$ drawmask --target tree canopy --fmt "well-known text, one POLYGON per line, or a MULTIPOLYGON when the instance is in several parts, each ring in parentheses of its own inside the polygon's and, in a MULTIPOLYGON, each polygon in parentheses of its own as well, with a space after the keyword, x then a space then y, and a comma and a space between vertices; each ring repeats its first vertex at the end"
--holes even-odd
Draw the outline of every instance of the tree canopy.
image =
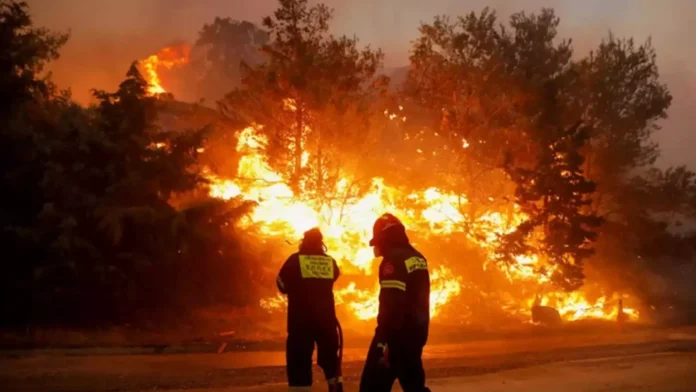
MULTIPOLYGON (((613 238, 615 225, 627 225, 637 216, 655 223, 661 220, 655 207, 647 205, 647 199, 658 200, 657 193, 643 199, 635 199, 634 186, 655 180, 657 169, 649 169, 659 153, 650 135, 659 129, 658 121, 664 118, 672 96, 659 78, 655 52, 649 41, 639 46, 631 39, 620 39, 611 34, 594 50, 584 57, 573 56, 572 41, 559 39, 557 32, 560 20, 549 8, 538 14, 516 13, 511 16, 507 25, 499 23, 495 13, 487 9, 455 18, 443 16, 421 26, 419 38, 414 42, 409 70, 403 92, 403 100, 424 108, 430 131, 442 136, 441 149, 459 145, 462 139, 467 148, 454 148, 456 161, 468 194, 477 195, 476 202, 485 204, 485 197, 500 199, 499 187, 494 194, 488 185, 499 180, 497 172, 504 171, 515 185, 504 198, 516 201, 528 218, 512 232, 500 237, 498 249, 501 262, 509 263, 517 256, 531 253, 545 255, 553 267, 539 272, 553 275, 553 280, 569 290, 583 284, 582 262, 593 254, 593 244, 599 237, 621 249, 628 245, 619 238, 613 238), (599 226, 607 219, 612 225, 599 226)), ((663 200, 678 198, 683 206, 693 182, 686 179, 692 173, 683 168, 665 173, 682 184, 672 197, 666 196, 663 200)), ((611 255, 602 253, 603 245, 592 263, 599 269, 611 255)), ((635 231, 636 236, 651 236, 651 232, 635 231)))

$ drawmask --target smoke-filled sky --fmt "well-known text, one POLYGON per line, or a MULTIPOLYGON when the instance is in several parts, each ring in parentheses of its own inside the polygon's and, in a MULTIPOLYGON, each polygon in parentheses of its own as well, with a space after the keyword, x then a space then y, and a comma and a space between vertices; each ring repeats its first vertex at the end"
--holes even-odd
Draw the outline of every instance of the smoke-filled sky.
MULTIPOLYGON (((532 12, 544 7, 554 8, 561 19, 560 36, 573 39, 577 55, 582 55, 598 45, 610 30, 618 37, 633 36, 639 43, 650 37, 657 50, 661 75, 674 97, 668 120, 663 122, 663 129, 655 137, 662 149, 661 166, 684 164, 696 169, 696 153, 691 151, 696 142, 696 47, 692 40, 696 31, 696 0, 379 0, 323 0, 336 11, 332 30, 340 34, 356 35, 361 41, 383 49, 387 56, 385 66, 407 65, 410 41, 416 38, 419 23, 440 14, 456 15, 479 10, 486 6, 496 9, 502 19, 519 10, 532 12)), ((192 43, 203 24, 211 22, 217 16, 259 23, 262 17, 271 14, 278 4, 274 0, 28 0, 37 24, 56 30, 71 32, 71 39, 62 52, 62 58, 53 66, 54 80, 64 87, 71 87, 76 100, 88 102, 90 87, 113 89, 123 77, 131 61, 145 57, 166 45, 183 41, 192 43)))

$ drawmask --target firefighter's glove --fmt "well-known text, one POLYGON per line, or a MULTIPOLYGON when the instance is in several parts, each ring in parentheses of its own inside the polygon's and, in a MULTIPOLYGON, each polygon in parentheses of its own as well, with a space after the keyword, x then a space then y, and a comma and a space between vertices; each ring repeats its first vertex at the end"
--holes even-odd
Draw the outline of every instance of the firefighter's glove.
POLYGON ((379 362, 379 364, 386 367, 390 367, 389 356, 389 351, 387 343, 377 343, 377 348, 382 350, 382 356, 379 362))

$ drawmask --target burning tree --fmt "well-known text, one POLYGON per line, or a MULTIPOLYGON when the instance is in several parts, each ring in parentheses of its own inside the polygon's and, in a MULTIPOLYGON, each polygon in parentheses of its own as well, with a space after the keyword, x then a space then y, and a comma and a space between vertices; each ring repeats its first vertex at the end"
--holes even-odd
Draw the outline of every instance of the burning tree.
POLYGON ((335 187, 348 154, 355 156, 364 150, 370 110, 369 102, 376 95, 375 73, 381 62, 382 52, 369 49, 358 50, 357 39, 329 36, 328 31, 331 11, 324 5, 309 6, 306 0, 282 0, 274 16, 265 18, 264 23, 273 40, 262 47, 269 59, 261 65, 244 67, 243 87, 229 94, 222 102, 223 114, 240 119, 249 124, 258 124, 268 140, 267 151, 272 167, 288 175, 294 191, 315 199, 327 198, 335 187), (303 160, 312 152, 308 162, 303 160))
POLYGON ((562 130, 561 136, 554 140, 542 139, 541 148, 537 164, 531 170, 506 168, 517 186, 516 201, 527 218, 512 232, 500 237, 499 260, 507 264, 516 263, 516 257, 523 256, 543 255, 547 260, 548 266, 542 267, 539 272, 546 275, 550 274, 553 281, 566 290, 572 291, 582 286, 584 280, 583 261, 593 254, 592 244, 597 238, 596 229, 601 225, 601 218, 587 211, 596 185, 585 179, 582 173, 583 156, 578 152, 586 142, 589 136, 588 130, 578 124, 568 130, 562 130), (540 238, 534 246, 529 244, 537 228, 541 229, 540 238))
MULTIPOLYGON (((450 150, 457 153, 458 172, 468 195, 479 205, 486 204, 486 199, 512 200, 517 187, 517 201, 529 219, 517 231, 501 237, 508 262, 518 254, 530 253, 536 241, 557 241, 568 249, 547 246, 543 253, 554 259, 577 243, 580 259, 589 257, 584 250, 595 236, 589 228, 595 227, 599 217, 612 222, 598 232, 602 252, 606 249, 602 233, 610 234, 617 220, 632 219, 620 213, 637 201, 621 196, 631 182, 632 173, 653 163, 657 152, 649 137, 658 127, 655 122, 663 117, 671 99, 667 90, 659 81, 654 52, 649 43, 638 47, 630 40, 617 39, 612 35, 587 57, 573 61, 571 41, 556 40, 559 20, 550 9, 537 14, 516 13, 510 19, 509 26, 498 26, 496 14, 485 8, 481 13, 471 13, 457 18, 441 17, 421 27, 421 36, 414 44, 404 98, 424 109, 432 130, 444 136, 438 153, 464 139, 468 148, 450 150), (553 200, 570 202, 580 225, 560 238, 554 238, 545 230, 538 236, 530 236, 542 217, 554 214, 553 200), (512 176, 514 187, 493 193, 488 184, 497 183, 503 170, 512 176), (583 124, 583 130, 571 145, 561 142, 577 122, 583 124), (570 146, 560 157, 554 150, 560 146, 570 146), (547 194, 542 204, 538 202, 542 194, 547 194)), ((570 288, 582 285, 581 268, 573 262, 565 279, 555 279, 570 288)), ((601 254, 588 259, 593 268, 605 268, 618 260, 597 262, 608 257, 601 254)), ((628 242, 617 241, 614 246, 621 248, 628 242)), ((543 275, 550 274, 551 269, 537 270, 543 275)))
POLYGON ((486 199, 513 199, 513 194, 525 218, 512 232, 502 233, 496 259, 510 265, 516 265, 519 257, 543 257, 549 266, 537 265, 537 274, 548 275, 554 272, 555 280, 571 290, 582 285, 581 260, 590 255, 589 244, 597 237, 586 228, 596 226, 599 220, 586 211, 594 191, 594 185, 585 179, 582 169, 584 159, 581 151, 591 136, 588 127, 572 126, 565 103, 568 87, 575 76, 571 61, 572 50, 568 41, 554 42, 559 21, 550 10, 543 10, 541 15, 517 13, 510 18, 510 30, 497 26, 495 13, 485 9, 479 14, 472 13, 452 21, 446 17, 438 17, 433 24, 424 24, 421 28, 421 36, 415 43, 405 90, 407 98, 430 111, 431 121, 452 145, 463 139, 469 148, 456 150, 460 156, 458 168, 468 194, 479 195, 475 202, 484 203, 486 199), (493 193, 485 184, 499 181, 502 171, 507 174, 515 186, 506 188, 507 194, 493 193), (529 243, 537 227, 543 228, 536 246, 529 243))

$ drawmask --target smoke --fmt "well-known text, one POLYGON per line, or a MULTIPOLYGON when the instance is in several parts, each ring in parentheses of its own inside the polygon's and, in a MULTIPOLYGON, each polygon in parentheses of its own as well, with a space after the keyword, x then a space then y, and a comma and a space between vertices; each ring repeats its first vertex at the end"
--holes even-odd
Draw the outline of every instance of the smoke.
MULTIPOLYGON (((450 0, 433 0, 425 2, 417 0, 352 1, 324 0, 325 4, 335 9, 334 32, 341 34, 355 34, 363 43, 382 48, 387 54, 386 67, 407 65, 410 41, 417 37, 418 24, 440 14, 459 15, 488 6, 497 11, 502 19, 517 11, 535 12, 542 7, 553 7, 561 18, 560 36, 573 38, 576 52, 581 55, 593 48, 610 30, 620 37, 633 36, 640 43, 651 36, 658 53, 658 61, 663 79, 669 86, 674 97, 669 119, 663 122, 663 130, 655 136, 664 152, 659 164, 663 166, 682 164, 696 167, 696 157, 688 148, 696 142, 696 132, 692 132, 692 123, 696 114, 696 68, 691 66, 696 60, 696 51, 690 41, 690 28, 696 21, 696 3, 689 0, 667 0, 660 2, 648 0, 586 0, 581 2, 573 0, 472 0, 465 2, 450 0)), ((90 88, 114 89, 122 79, 129 63, 155 52, 161 47, 182 41, 193 42, 201 27, 218 16, 259 23, 262 17, 271 14, 278 4, 275 0, 259 0, 252 2, 241 0, 122 0, 117 2, 105 0, 29 0, 36 24, 60 31, 71 31, 71 40, 63 50, 61 59, 53 65, 54 80, 61 86, 70 87, 76 100, 85 103, 90 101, 90 88)))

